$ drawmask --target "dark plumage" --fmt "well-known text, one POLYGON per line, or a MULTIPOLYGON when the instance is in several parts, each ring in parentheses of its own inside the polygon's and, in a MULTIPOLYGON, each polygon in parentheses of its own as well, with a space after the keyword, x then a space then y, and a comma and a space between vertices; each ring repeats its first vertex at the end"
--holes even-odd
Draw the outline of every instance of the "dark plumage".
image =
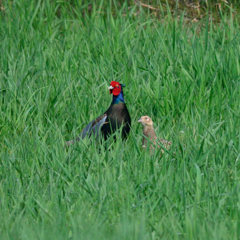
MULTIPOLYGON (((153 127, 153 123, 152 119, 148 116, 143 116, 137 121, 140 122, 143 126, 143 132, 144 136, 142 142, 142 146, 144 149, 147 145, 148 139, 149 139, 151 143, 150 144, 150 153, 154 150, 156 145, 157 145, 158 139, 155 132, 153 127)), ((159 139, 160 143, 165 147, 163 148, 169 149, 172 142, 164 139, 159 139)), ((164 150, 161 148, 162 153, 164 153, 164 150)), ((159 144, 158 147, 159 148, 160 148, 159 144)))
POLYGON ((124 101, 123 89, 124 85, 114 81, 112 81, 110 85, 109 90, 110 94, 113 94, 113 98, 112 102, 109 107, 104 113, 104 114, 100 116, 92 121, 83 129, 78 137, 74 140, 66 142, 67 147, 68 146, 75 143, 75 142, 85 138, 86 136, 90 138, 93 134, 97 139, 101 134, 105 140, 112 134, 122 126, 122 139, 126 139, 130 131, 131 123, 131 119, 126 105, 124 101))

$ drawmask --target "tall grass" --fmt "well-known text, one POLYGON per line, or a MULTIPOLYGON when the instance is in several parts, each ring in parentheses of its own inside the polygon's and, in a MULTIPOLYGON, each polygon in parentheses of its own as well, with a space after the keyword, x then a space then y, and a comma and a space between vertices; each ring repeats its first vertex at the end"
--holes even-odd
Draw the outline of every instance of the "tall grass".
POLYGON ((136 17, 125 3, 113 16, 110 6, 103 15, 95 5, 91 16, 83 12, 79 5, 71 12, 67 2, 37 1, 3 1, 0 26, 1 55, 0 60, 0 145, 0 239, 239 239, 239 223, 240 192, 239 173, 240 139, 239 130, 239 78, 240 70, 239 23, 229 16, 223 14, 221 24, 215 25, 207 18, 192 26, 184 26, 182 17, 178 20, 169 16, 163 21, 153 19, 143 12, 136 17), (125 97, 132 119, 132 131, 125 144, 119 139, 109 151, 97 143, 84 141, 66 151, 63 146, 65 141, 74 138, 88 122, 103 113, 111 102, 107 87, 112 79, 126 84, 125 97), (149 151, 141 151, 142 130, 137 121, 140 116, 147 114, 153 118, 157 134, 173 142, 172 149, 161 157, 160 150, 150 157, 149 151))

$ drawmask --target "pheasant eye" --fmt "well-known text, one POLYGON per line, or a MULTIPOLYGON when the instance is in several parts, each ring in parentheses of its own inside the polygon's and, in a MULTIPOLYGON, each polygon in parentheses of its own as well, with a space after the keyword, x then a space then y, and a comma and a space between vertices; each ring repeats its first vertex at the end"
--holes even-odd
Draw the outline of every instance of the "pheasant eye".
POLYGON ((149 121, 149 118, 145 119, 148 121, 149 121))

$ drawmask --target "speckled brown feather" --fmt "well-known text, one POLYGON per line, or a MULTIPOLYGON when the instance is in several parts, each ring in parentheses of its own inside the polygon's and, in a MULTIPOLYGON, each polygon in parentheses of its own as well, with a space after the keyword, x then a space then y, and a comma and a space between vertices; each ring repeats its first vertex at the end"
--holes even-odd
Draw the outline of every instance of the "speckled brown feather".
MULTIPOLYGON (((148 141, 150 141, 150 153, 154 150, 156 145, 157 145, 158 139, 154 130, 153 125, 152 119, 148 116, 142 116, 138 122, 140 122, 143 126, 143 132, 144 136, 142 142, 142 146, 144 149, 147 145, 148 141)), ((172 142, 164 139, 159 139, 160 143, 161 144, 162 144, 164 148, 169 149, 172 142)), ((161 148, 162 153, 164 153, 164 150, 158 144, 158 148, 161 148)))

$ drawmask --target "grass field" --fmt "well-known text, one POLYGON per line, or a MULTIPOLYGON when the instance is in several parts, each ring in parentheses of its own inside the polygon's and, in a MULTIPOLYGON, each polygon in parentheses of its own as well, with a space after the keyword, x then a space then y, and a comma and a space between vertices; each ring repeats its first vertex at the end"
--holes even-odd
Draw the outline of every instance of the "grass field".
POLYGON ((88 16, 77 6, 71 12, 67 1, 4 1, 0 14, 0 90, 0 239, 44 239, 137 239, 240 239, 240 134, 240 44, 239 23, 223 13, 221 23, 215 25, 207 17, 195 24, 184 25, 183 15, 180 19, 172 19, 170 13, 162 21, 149 17, 146 11, 134 16, 134 8, 127 10, 126 4, 112 15, 110 6, 103 15, 93 6, 92 15, 88 16), (126 144, 119 140, 107 151, 96 143, 82 142, 66 151, 63 146, 65 141, 73 139, 89 121, 103 113, 112 101, 107 89, 112 79, 126 84, 125 99, 132 118, 132 130, 126 144), (137 121, 141 115, 147 115, 153 118, 157 135, 172 141, 173 145, 170 151, 161 156, 159 150, 152 156, 141 148, 142 128, 137 121))

